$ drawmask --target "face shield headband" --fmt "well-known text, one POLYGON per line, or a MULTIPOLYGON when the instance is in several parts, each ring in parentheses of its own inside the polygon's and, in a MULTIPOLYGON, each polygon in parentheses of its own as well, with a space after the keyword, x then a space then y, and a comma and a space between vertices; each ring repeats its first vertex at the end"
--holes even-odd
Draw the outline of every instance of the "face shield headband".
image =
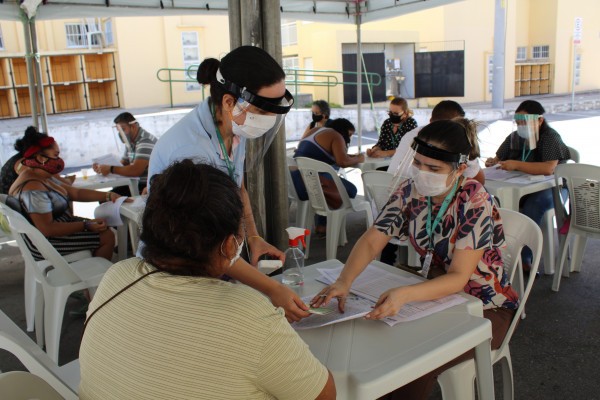
POLYGON ((411 147, 418 153, 424 156, 435 159, 440 161, 456 163, 461 164, 467 162, 468 158, 468 154, 454 153, 441 149, 430 144, 425 142, 419 138, 415 138, 413 143, 411 147))
POLYGON ((236 84, 225 79, 222 75, 219 68, 216 73, 216 80, 228 91, 247 102, 267 112, 270 112, 276 114, 287 114, 290 110, 294 103, 294 99, 291 93, 286 89, 284 96, 279 98, 271 98, 263 97, 248 91, 245 87, 241 88, 236 84))

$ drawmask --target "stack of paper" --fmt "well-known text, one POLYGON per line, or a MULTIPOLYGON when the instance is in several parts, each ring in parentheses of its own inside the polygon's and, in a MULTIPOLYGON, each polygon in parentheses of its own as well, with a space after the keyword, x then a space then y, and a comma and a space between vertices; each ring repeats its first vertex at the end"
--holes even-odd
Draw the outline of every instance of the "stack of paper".
MULTIPOLYGON (((298 329, 304 329, 313 328, 364 316, 371 311, 382 293, 393 288, 411 285, 422 282, 422 279, 395 274, 369 264, 366 269, 356 278, 350 290, 353 295, 347 298, 344 315, 338 312, 337 301, 331 301, 329 305, 333 311, 325 315, 312 316, 292 325, 298 329)), ((466 302, 466 298, 457 294, 453 294, 436 300, 410 303, 404 305, 397 315, 382 320, 389 325, 393 326, 400 322, 412 321, 432 314, 461 303, 466 302)), ((321 275, 317 280, 328 285, 336 281, 344 267, 330 269, 317 269, 321 275)), ((313 296, 308 296, 302 300, 309 303, 313 296)))

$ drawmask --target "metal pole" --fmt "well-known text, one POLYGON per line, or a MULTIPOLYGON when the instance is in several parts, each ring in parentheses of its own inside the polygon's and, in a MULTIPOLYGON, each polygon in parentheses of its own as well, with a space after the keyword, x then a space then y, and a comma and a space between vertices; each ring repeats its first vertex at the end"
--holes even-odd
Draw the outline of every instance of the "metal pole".
POLYGON ((361 108, 362 98, 362 65, 361 61, 362 55, 361 30, 361 23, 360 4, 357 0, 356 5, 356 18, 357 40, 357 125, 357 136, 358 152, 361 153, 362 141, 362 112, 361 108))
POLYGON ((46 110, 45 99, 41 68, 40 59, 38 51, 37 35, 36 31, 35 18, 31 18, 29 21, 29 25, 31 30, 31 40, 34 57, 35 72, 37 84, 37 90, 39 102, 40 115, 41 119, 42 127, 42 131, 48 133, 47 114, 46 110))
POLYGON ((23 23, 26 53, 25 57, 27 72, 27 76, 29 91, 31 114, 33 122, 33 126, 37 129, 39 128, 38 114, 36 97, 35 78, 33 68, 32 59, 33 55, 31 41, 31 33, 27 16, 21 10, 21 15, 23 23))
POLYGON ((494 40, 493 69, 492 103, 492 107, 497 108, 504 108, 505 72, 505 57, 506 23, 506 0, 495 0, 494 40))
POLYGON ((241 13, 240 0, 228 0, 228 10, 229 24, 230 44, 230 48, 233 49, 238 47, 242 45, 241 20, 241 13))

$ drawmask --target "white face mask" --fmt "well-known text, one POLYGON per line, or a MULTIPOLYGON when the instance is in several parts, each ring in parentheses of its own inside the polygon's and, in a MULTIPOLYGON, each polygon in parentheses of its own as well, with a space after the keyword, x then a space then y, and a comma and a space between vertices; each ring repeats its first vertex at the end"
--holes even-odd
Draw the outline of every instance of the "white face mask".
POLYGON ((454 172, 447 174, 443 174, 420 170, 412 164, 411 169, 412 176, 417 192, 423 196, 438 196, 450 190, 452 183, 450 185, 446 185, 447 177, 454 172))
POLYGON ((530 135, 530 130, 528 125, 517 125, 517 133, 521 138, 525 139, 529 139, 530 135))
POLYGON ((243 250, 243 243, 244 243, 243 239, 241 243, 238 243, 236 238, 235 235, 233 236, 237 246, 238 246, 236 253, 236 255, 230 260, 230 264, 229 267, 230 267, 240 258, 242 250, 243 250))
POLYGON ((243 125, 238 125, 232 120, 232 129, 234 134, 249 139, 255 139, 261 137, 275 125, 277 116, 273 115, 267 115, 257 114, 246 111, 246 117, 243 125))

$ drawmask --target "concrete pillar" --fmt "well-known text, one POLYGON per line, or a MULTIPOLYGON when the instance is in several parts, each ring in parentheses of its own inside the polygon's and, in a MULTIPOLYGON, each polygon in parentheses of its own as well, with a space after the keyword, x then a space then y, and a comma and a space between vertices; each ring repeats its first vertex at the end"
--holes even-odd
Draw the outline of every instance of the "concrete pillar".
MULTIPOLYGON (((247 140, 246 159, 260 159, 257 164, 247 168, 246 179, 246 187, 249 194, 254 216, 258 231, 267 241, 280 249, 285 249, 287 245, 287 236, 284 230, 288 225, 288 210, 285 143, 285 129, 283 125, 279 131, 265 156, 261 161, 261 156, 265 149, 261 140, 247 140), (269 177, 268 184, 265 183, 265 172, 269 177)), ((272 0, 229 0, 229 11, 230 41, 232 49, 241 45, 251 45, 263 48, 281 64, 281 27, 279 2, 272 0)))

